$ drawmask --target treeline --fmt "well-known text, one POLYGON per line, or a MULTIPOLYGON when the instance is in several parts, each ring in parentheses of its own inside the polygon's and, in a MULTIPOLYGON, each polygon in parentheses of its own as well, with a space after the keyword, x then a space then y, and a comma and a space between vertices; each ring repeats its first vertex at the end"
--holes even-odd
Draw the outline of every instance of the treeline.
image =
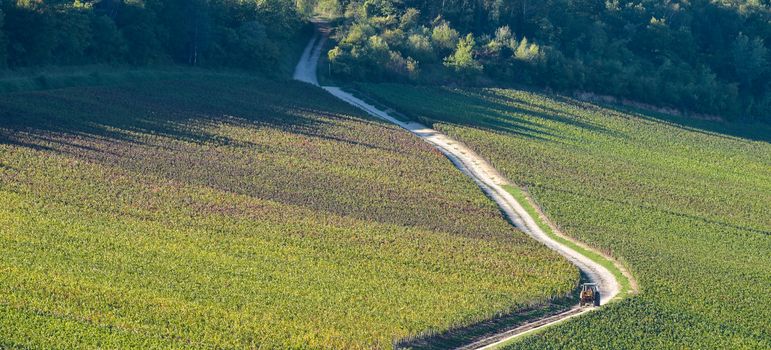
POLYGON ((338 2, 345 20, 336 33, 338 45, 329 52, 332 74, 360 79, 416 81, 425 83, 448 82, 469 84, 514 83, 541 86, 564 92, 585 91, 627 98, 642 102, 673 107, 692 112, 716 114, 734 118, 771 120, 771 70, 769 66, 771 41, 771 6, 768 1, 730 0, 715 1, 703 0, 674 1, 648 0, 627 1, 619 0, 441 0, 342 0, 338 2))
POLYGON ((220 66, 259 70, 269 74, 277 72, 277 68, 295 43, 303 22, 302 15, 292 0, 77 0, 0 0, 0 66, 15 68, 48 65, 76 65, 100 63, 141 65, 174 63, 198 66, 220 66))

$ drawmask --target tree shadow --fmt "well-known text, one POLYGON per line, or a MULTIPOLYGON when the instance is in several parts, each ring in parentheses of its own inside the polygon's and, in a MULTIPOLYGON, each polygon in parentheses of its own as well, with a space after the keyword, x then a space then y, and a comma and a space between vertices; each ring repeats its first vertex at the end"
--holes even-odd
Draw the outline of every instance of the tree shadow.
MULTIPOLYGON (((534 123, 521 116, 530 116, 580 129, 604 134, 611 137, 623 138, 624 134, 593 121, 569 109, 557 109, 536 101, 531 101, 502 93, 492 88, 456 89, 443 86, 438 94, 435 87, 415 87, 433 101, 441 101, 442 108, 438 110, 424 109, 420 110, 420 120, 428 124, 439 122, 451 124, 493 132, 533 138, 554 142, 561 139, 567 140, 569 136, 563 135, 542 123, 534 123), (452 109, 453 113, 441 114, 442 110, 452 109)), ((771 142, 771 125, 758 122, 723 121, 699 119, 694 117, 670 115, 617 104, 591 103, 560 95, 533 91, 527 91, 537 97, 556 101, 579 110, 597 112, 624 118, 637 118, 711 136, 741 141, 754 141, 771 142)))
MULTIPOLYGON (((401 154, 408 150, 403 143, 367 136, 399 129, 378 119, 368 119, 349 105, 331 98, 325 91, 301 83, 285 82, 268 82, 269 86, 246 86, 230 81, 220 84, 186 81, 182 82, 154 82, 144 85, 77 88, 8 94, 0 94, 0 147, 4 144, 63 156, 130 172, 139 176, 159 177, 177 183, 208 187, 226 192, 308 208, 320 212, 392 224, 418 226, 431 229, 434 222, 441 230, 467 233, 462 226, 453 226, 451 218, 445 220, 427 219, 405 206, 402 202, 427 201, 430 194, 378 192, 373 195, 361 179, 353 175, 332 176, 327 169, 308 169, 294 165, 295 161, 305 162, 305 152, 324 152, 309 154, 309 163, 329 157, 331 163, 339 160, 348 165, 352 159, 346 159, 348 146, 384 151, 388 154, 401 154), (296 152, 288 162, 276 161, 284 156, 268 152, 296 152), (373 203, 370 210, 363 209, 361 203, 373 203), (272 141, 273 135, 290 139, 272 141), (262 168, 261 161, 276 162, 262 168), (318 148, 322 142, 335 146, 318 148), (336 156, 337 149, 342 149, 340 158, 336 156), (375 197, 385 201, 375 203, 375 197)), ((406 136, 395 141, 411 140, 406 136)), ((434 212, 446 209, 435 207, 434 212)))
POLYGON ((445 87, 441 89, 441 93, 437 93, 430 88, 419 88, 433 100, 441 102, 442 109, 423 109, 419 111, 420 116, 412 116, 425 124, 443 123, 500 134, 510 135, 528 138, 546 142, 559 142, 572 140, 571 137, 560 133, 557 128, 527 119, 533 117, 544 120, 618 137, 619 133, 587 120, 580 115, 538 104, 499 93, 492 89, 470 89, 462 90, 445 87), (447 109, 453 112, 446 113, 447 109))
MULTIPOLYGON (((230 145, 242 142, 210 131, 214 126, 229 125, 256 128, 270 127, 308 136, 330 139, 323 131, 336 118, 343 117, 313 106, 313 99, 307 104, 286 101, 291 97, 303 99, 300 93, 278 96, 271 92, 254 96, 254 100, 244 100, 242 91, 238 97, 228 95, 238 87, 225 85, 223 90, 212 91, 208 85, 191 81, 167 82, 160 81, 143 84, 106 87, 92 87, 0 94, 0 143, 43 151, 60 152, 71 150, 110 153, 109 149, 90 147, 92 143, 102 141, 126 143, 165 148, 163 143, 147 144, 152 137, 168 138, 198 144, 230 145), (174 89, 184 83, 184 89, 174 89)), ((277 83, 279 90, 292 90, 292 83, 277 83)), ((368 147, 378 146, 349 140, 335 139, 368 147)))
POLYGON ((560 95, 550 95, 549 97, 560 102, 572 105, 579 108, 610 112, 618 116, 627 118, 631 116, 653 122, 660 123, 705 135, 740 141, 754 141, 771 142, 771 124, 754 121, 738 121, 710 120, 701 118, 668 114, 624 105, 598 102, 587 102, 560 95))
POLYGON ((573 113, 568 110, 561 110, 508 95, 498 93, 492 89, 486 89, 482 90, 475 90, 474 93, 478 98, 480 103, 486 102, 498 110, 508 110, 518 114, 531 115, 541 119, 571 126, 575 128, 587 130, 599 133, 610 134, 614 136, 619 136, 620 134, 597 123, 592 122, 579 114, 573 113))
MULTIPOLYGON (((534 123, 522 118, 517 118, 508 114, 503 110, 492 108, 488 103, 482 103, 481 99, 475 99, 455 91, 448 90, 448 94, 435 94, 431 99, 439 102, 444 108, 439 110, 426 108, 420 108, 407 114, 408 118, 432 127, 437 123, 442 123, 466 127, 479 130, 501 134, 515 135, 521 137, 554 142, 559 137, 550 128, 534 123), (453 113, 446 113, 446 109, 452 109, 453 113), (463 113, 455 112, 457 110, 463 113)), ((430 89, 425 91, 431 93, 430 89)))

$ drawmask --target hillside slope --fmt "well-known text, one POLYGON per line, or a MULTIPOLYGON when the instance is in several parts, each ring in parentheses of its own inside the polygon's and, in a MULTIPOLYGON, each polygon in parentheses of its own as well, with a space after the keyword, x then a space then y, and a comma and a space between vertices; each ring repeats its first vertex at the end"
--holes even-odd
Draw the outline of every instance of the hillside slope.
POLYGON ((563 98, 515 90, 428 88, 399 85, 361 85, 362 89, 376 99, 463 142, 488 160, 508 178, 525 187, 566 233, 603 250, 626 263, 640 285, 641 294, 517 343, 514 348, 552 349, 575 348, 770 348, 771 342, 768 283, 771 279, 771 153, 769 127, 706 123, 686 119, 666 121, 635 113, 625 113, 563 98), (722 129, 732 135, 708 131, 722 129))
POLYGON ((360 115, 354 109, 305 84, 209 76, 205 79, 158 81, 107 87, 74 88, 0 95, 0 257, 0 348, 181 348, 383 348, 404 337, 465 324, 571 293, 578 279, 577 270, 560 257, 509 226, 492 203, 442 156, 408 133, 360 115))

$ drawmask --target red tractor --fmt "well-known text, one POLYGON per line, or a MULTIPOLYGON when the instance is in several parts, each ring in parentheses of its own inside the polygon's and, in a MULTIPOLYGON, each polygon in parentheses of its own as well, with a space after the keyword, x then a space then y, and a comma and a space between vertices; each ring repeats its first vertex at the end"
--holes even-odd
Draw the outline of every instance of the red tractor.
POLYGON ((580 293, 580 299, 579 306, 583 307, 586 306, 600 306, 600 294, 598 284, 594 283, 586 283, 582 285, 582 289, 580 293))

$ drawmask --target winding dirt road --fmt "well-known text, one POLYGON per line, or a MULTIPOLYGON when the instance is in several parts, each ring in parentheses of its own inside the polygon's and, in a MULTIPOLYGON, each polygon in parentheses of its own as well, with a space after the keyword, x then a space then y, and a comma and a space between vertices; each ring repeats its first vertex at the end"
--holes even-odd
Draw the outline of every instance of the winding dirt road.
MULTIPOLYGON (((322 88, 338 98, 376 117, 397 125, 416 135, 435 147, 454 163, 456 167, 475 181, 483 191, 499 205, 502 211, 516 227, 563 256, 580 269, 589 280, 600 285, 601 304, 605 304, 617 295, 621 288, 619 283, 609 270, 585 256, 553 239, 545 233, 517 200, 502 187, 512 184, 486 161, 466 146, 437 131, 416 122, 403 122, 394 118, 387 113, 336 87, 322 85, 322 88)), ((563 321, 594 309, 591 308, 578 308, 577 306, 565 312, 536 320, 488 337, 462 347, 464 349, 489 349, 514 338, 563 321)), ((317 74, 317 63, 327 38, 327 34, 323 32, 312 37, 295 70, 294 79, 318 86, 317 74)))

